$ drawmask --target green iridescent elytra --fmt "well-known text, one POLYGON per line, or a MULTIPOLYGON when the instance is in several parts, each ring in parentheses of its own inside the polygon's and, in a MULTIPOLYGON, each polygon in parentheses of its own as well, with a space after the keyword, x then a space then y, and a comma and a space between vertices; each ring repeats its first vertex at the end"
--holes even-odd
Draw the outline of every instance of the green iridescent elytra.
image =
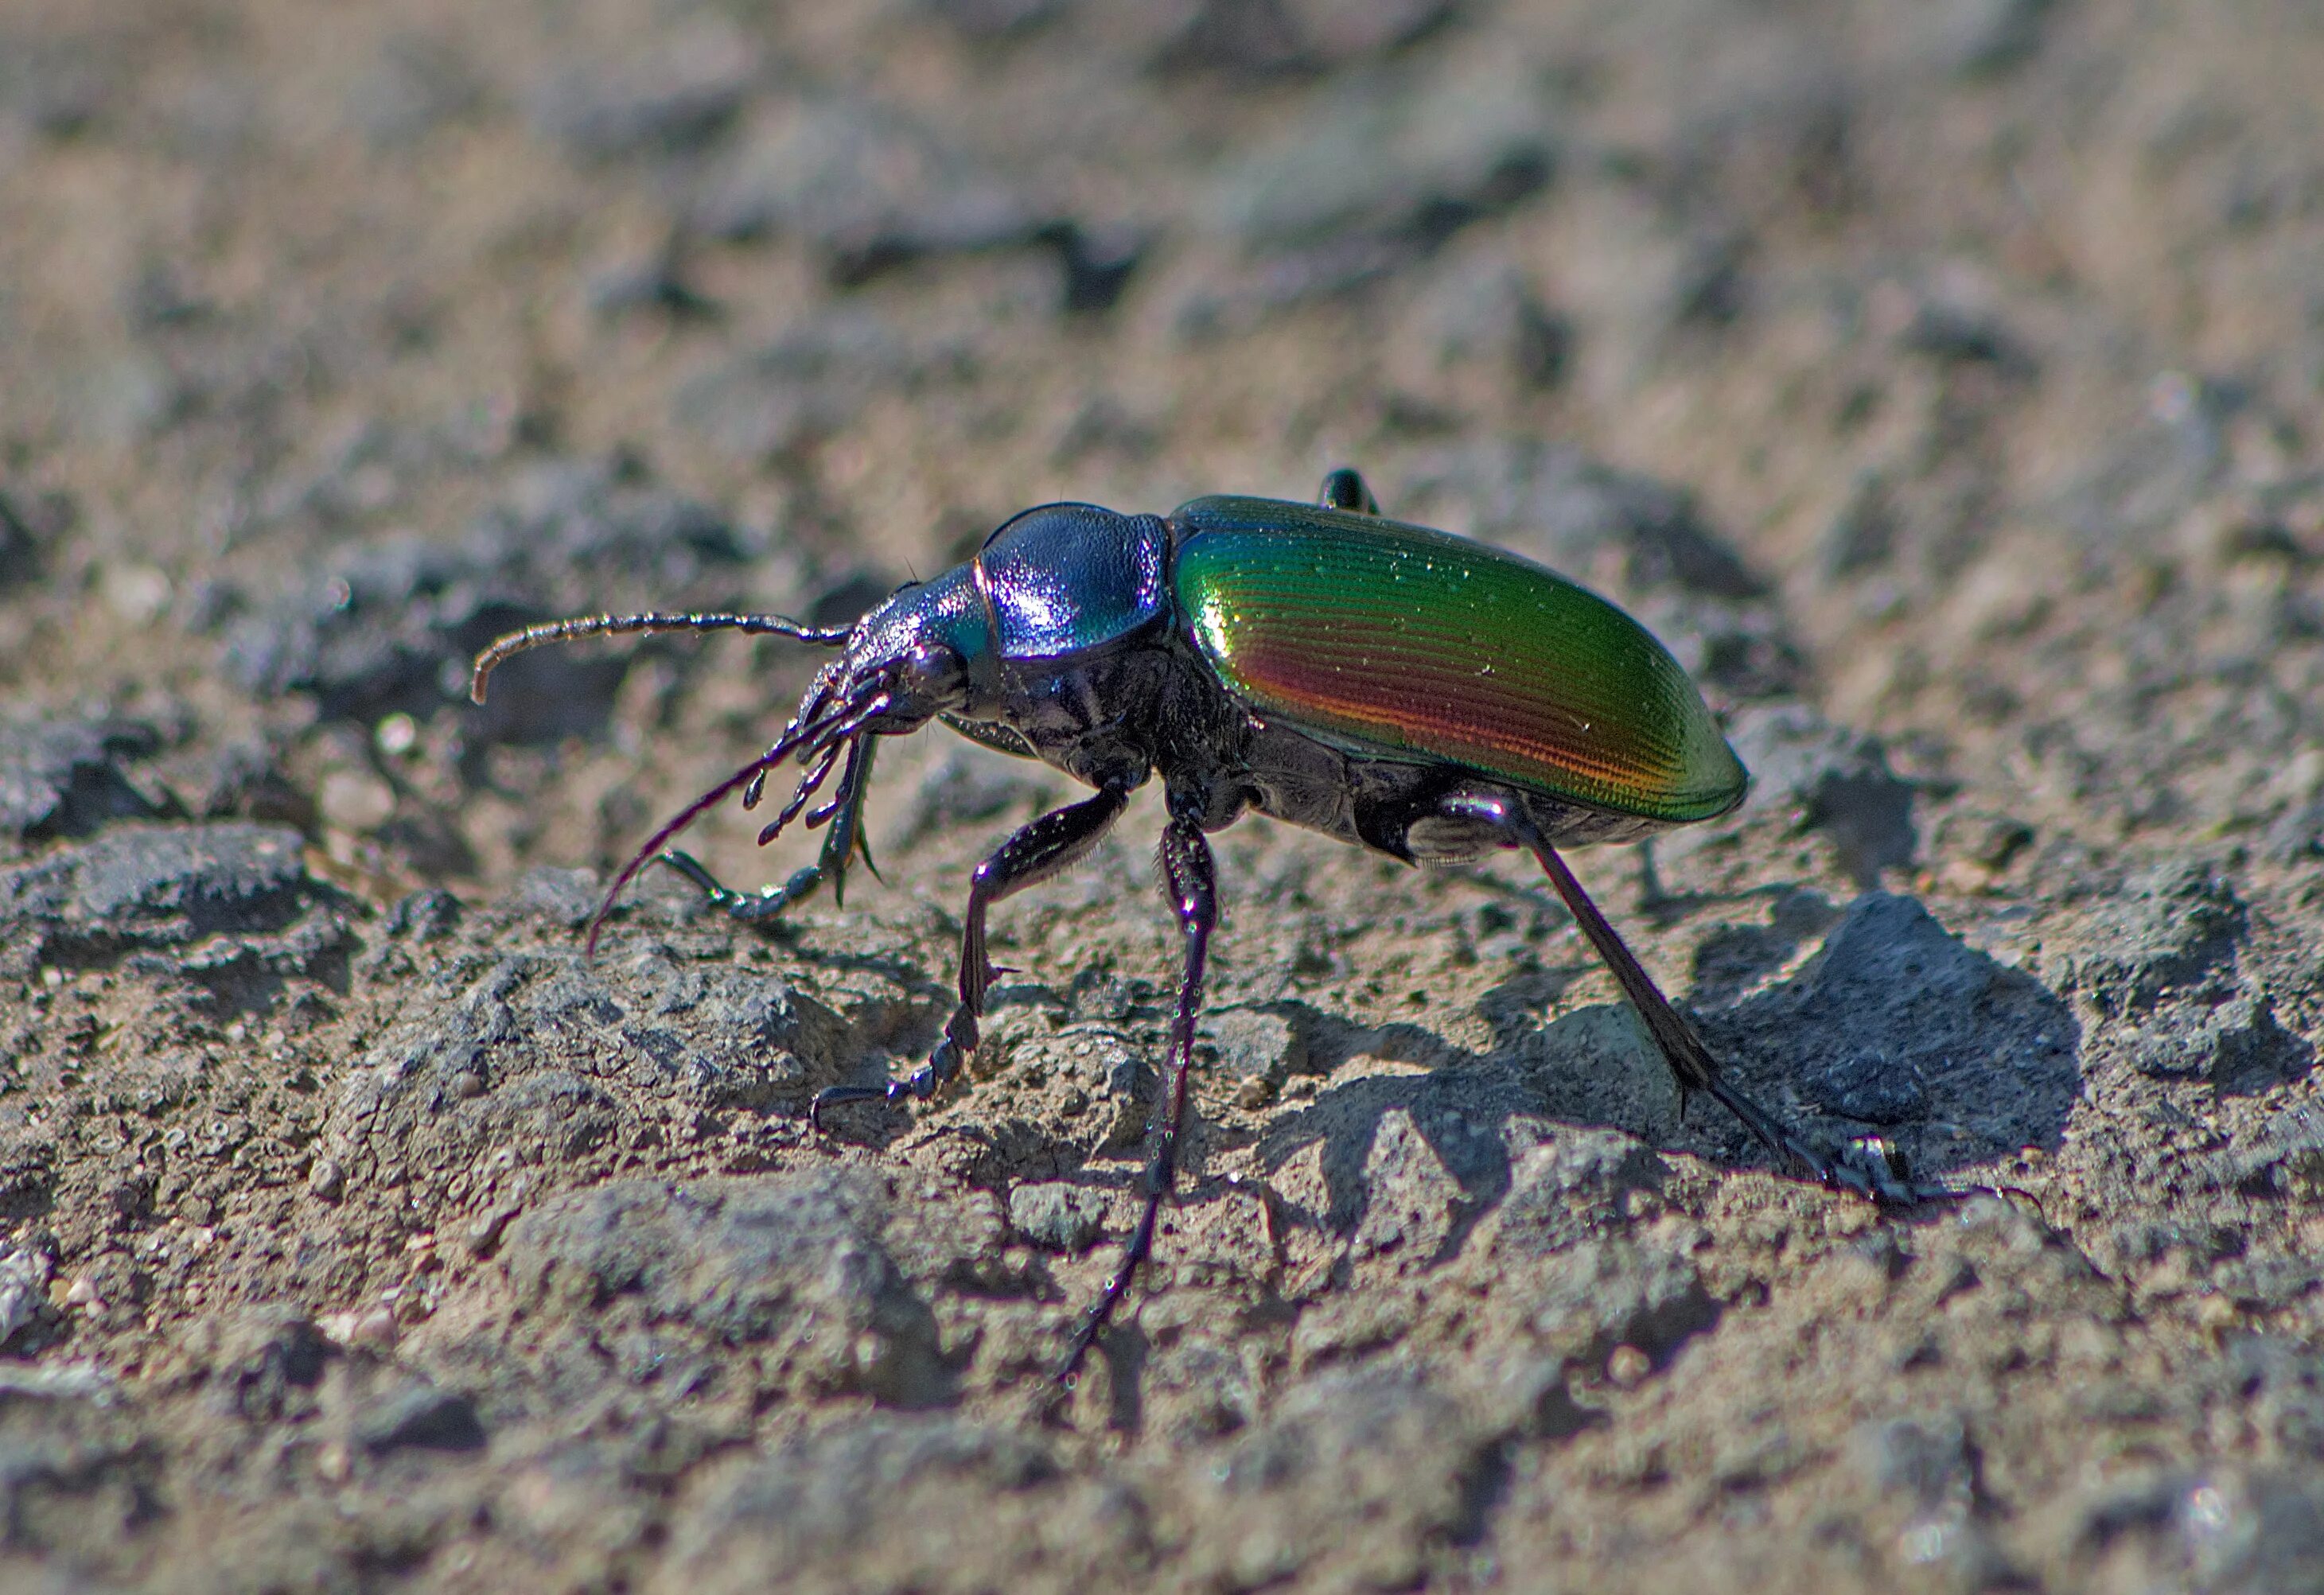
POLYGON ((1184 504, 1169 517, 1180 529, 1171 583, 1178 613, 1221 679, 1254 711, 1369 756, 1453 762, 1555 798, 1674 824, 1711 819, 1739 803, 1748 779, 1694 684, 1667 650, 1637 622, 1609 602, 1537 564, 1467 539, 1376 516, 1252 497, 1209 496, 1184 504))

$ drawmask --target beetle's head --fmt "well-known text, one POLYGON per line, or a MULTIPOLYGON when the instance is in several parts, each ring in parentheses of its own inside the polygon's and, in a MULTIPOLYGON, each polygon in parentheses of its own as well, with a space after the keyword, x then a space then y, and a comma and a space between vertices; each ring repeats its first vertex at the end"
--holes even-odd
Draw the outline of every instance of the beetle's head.
POLYGON ((800 705, 798 721, 811 720, 838 705, 853 705, 855 713, 869 712, 861 734, 900 734, 918 730, 940 715, 968 708, 989 677, 995 650, 972 567, 964 566, 925 584, 909 584, 863 616, 850 632, 844 651, 811 685, 800 705))
POLYGON ((810 828, 825 824, 856 800, 869 774, 869 739, 916 731, 937 716, 972 705, 983 678, 977 667, 992 659, 991 632, 972 567, 964 567, 930 583, 906 586, 850 627, 816 629, 773 617, 754 617, 749 625, 678 622, 618 626, 586 621, 503 641, 479 666, 479 676, 508 649, 593 630, 736 629, 774 632, 841 650, 815 676, 784 729, 765 751, 696 799, 662 825, 616 876, 588 934, 592 946, 603 919, 631 879, 692 822, 739 789, 746 809, 758 806, 772 770, 795 759, 802 770, 788 801, 758 835, 763 846, 803 813, 810 828), (807 807, 835 774, 833 794, 817 807, 807 807))

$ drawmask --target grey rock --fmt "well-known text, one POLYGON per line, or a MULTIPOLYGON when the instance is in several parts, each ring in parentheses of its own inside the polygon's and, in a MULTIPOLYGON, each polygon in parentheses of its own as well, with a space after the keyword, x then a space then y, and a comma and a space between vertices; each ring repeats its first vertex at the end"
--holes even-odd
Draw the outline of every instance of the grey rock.
POLYGON ((1900 344, 1908 351, 1944 361, 1993 365, 2024 375, 2033 369, 2033 358, 1997 315, 1987 309, 1928 298, 1922 302, 1900 335, 1900 344))
POLYGON ((36 1320, 46 1305, 46 1288, 52 1271, 52 1261, 47 1251, 33 1246, 17 1246, 0 1255, 0 1347, 4 1347, 17 1332, 36 1320))
POLYGON ((96 35, 12 31, 0 40, 0 131, 12 122, 44 140, 60 142, 89 134, 108 120, 122 87, 122 76, 96 35))
POLYGON ((2220 1595, 2310 1595, 2324 1589, 2324 1505, 2312 1477, 2287 1471, 2221 1468, 2184 1481, 2172 1501, 2172 1526, 2184 1572, 2196 1588, 2220 1595))
POLYGON ((1254 1589, 1279 1582, 1333 1589, 1388 1589, 1419 1585, 1436 1545, 1471 1523, 1479 1489, 1492 1466, 1494 1446, 1465 1410, 1450 1397, 1406 1377, 1362 1369, 1326 1372, 1296 1386, 1265 1421, 1234 1441, 1222 1459, 1203 1458, 1189 1483, 1205 1532, 1187 1549, 1191 1575, 1211 1587, 1254 1589))
POLYGON ((1096 1093, 1109 1111, 1102 1120, 1098 1152, 1119 1153, 1141 1145, 1147 1134, 1153 1102, 1160 1085, 1156 1069, 1140 1050, 1117 1043, 1100 1051, 1100 1085, 1096 1093))
POLYGON ((1166 73, 1218 72, 1250 80, 1261 80, 1305 69, 1311 64, 1306 41, 1286 0, 1197 0, 1180 7, 1171 27, 1157 43, 1148 60, 1152 69, 1166 73))
POLYGON ((143 950, 180 949, 218 936, 228 943, 206 958, 171 964, 188 973, 230 966, 247 953, 280 968, 307 973, 318 959, 343 950, 344 928, 335 917, 337 894, 305 873, 302 837, 289 830, 239 822, 181 825, 129 825, 115 827, 91 841, 0 874, 0 967, 22 974, 43 963, 109 963, 143 950))
POLYGON ((2116 1014, 2147 1010, 2166 1000, 2216 991, 2230 977, 2237 949, 2247 933, 2247 911, 2230 881, 2201 861, 2178 860, 2161 864, 2126 883, 2119 900, 2094 917, 2087 939, 2098 949, 2075 960, 2071 970, 2078 987, 2104 1011, 2116 1014))
POLYGON ((64 381, 66 411, 76 435, 95 447, 125 447, 159 435, 183 415, 189 395, 169 365, 158 356, 140 349, 126 349, 92 358, 67 373, 64 381))
POLYGON ((1290 12, 1316 60, 1328 69, 1393 52, 1436 32, 1457 18, 1460 10, 1454 0, 1289 0, 1290 12))
POLYGON ((1677 1252, 1620 1237, 1584 1240, 1554 1254, 1497 1286, 1492 1311, 1513 1319, 1515 1334, 1567 1362, 1598 1364, 1618 1345, 1631 1345, 1660 1365, 1688 1340, 1715 1324, 1720 1314, 1692 1260, 1677 1252))
POLYGON ((349 87, 341 110, 347 123, 378 152, 400 151, 414 144, 441 125, 475 113, 484 102, 485 88, 456 49, 447 41, 424 33, 406 32, 391 36, 349 87))
POLYGON ((1884 1495, 1901 1496, 1923 1511, 1952 1508, 1965 1512, 1972 1500, 1975 1480, 1964 1423, 1957 1412, 1922 1417, 1900 1417, 1862 1424, 1849 1439, 1858 1469, 1884 1495))
POLYGON ((1909 1063, 1897 1064, 1873 1051, 1825 1059, 1803 1072, 1801 1082, 1804 1093, 1828 1111, 1867 1125, 1891 1126, 1920 1118, 1929 1107, 1926 1085, 1917 1067, 1909 1063))
POLYGON ((1329 72, 1391 56, 1443 27, 1457 14, 1452 0, 1160 0, 1140 9, 1137 30, 1142 59, 1149 70, 1170 77, 1205 75, 1245 86, 1265 85, 1290 78, 1329 72))
POLYGON ((1469 499, 1479 535, 1500 541, 1577 577, 1603 582, 1628 595, 1667 589, 1708 598, 1740 600, 1762 596, 1768 587, 1730 545, 1702 520, 1690 493, 1643 475, 1617 469, 1571 446, 1512 438, 1445 460, 1406 481, 1406 491, 1424 495, 1460 492, 1469 499))
POLYGON ((85 1371, 37 1369, 0 1379, 0 1519, 7 1523, 6 1547, 12 1552, 69 1564, 104 1566, 134 1526, 158 1508, 159 1459, 132 1415, 120 1406, 108 1382, 88 1378, 85 1371))
POLYGON ((511 888, 509 904, 521 913, 537 916, 573 930, 589 925, 604 900, 604 883, 594 871, 543 865, 526 871, 511 888))
POLYGON ((2134 1064, 2141 1072, 2158 1078, 2201 1078, 2225 1094, 2251 1095, 2305 1075, 2315 1065, 2315 1047, 2304 1037, 2283 1028, 2276 1017, 2273 1000, 2264 993, 2238 991, 2217 1004, 2184 1003, 2146 1011, 2122 1032, 2134 1064))
POLYGON ((2251 1394, 2253 1417, 2262 1430, 2287 1457, 2312 1463, 2324 1461, 2324 1365, 2311 1349, 2286 1337, 2256 1334, 2239 1337, 2227 1347, 2227 1365, 2238 1388, 2251 1394))
POLYGON ((1885 871, 1911 865, 1918 849, 1914 786, 1894 772, 1880 739, 1832 724, 1804 705, 1788 705, 1748 709, 1735 717, 1729 737, 1754 779, 1746 811, 1788 811, 1798 827, 1822 832, 1831 839, 1844 869, 1862 886, 1875 886, 1885 871))
POLYGON ((720 307, 695 287, 683 250, 664 244, 641 255, 621 259, 592 273, 586 284, 586 300, 596 315, 611 319, 635 313, 657 313, 673 318, 715 318, 720 307))
POLYGON ((1423 290, 1413 321, 1441 363, 1498 360, 1524 386, 1543 391, 1556 387, 1564 378, 1576 333, 1570 320, 1549 309, 1525 274, 1502 259, 1482 255, 1444 274, 1423 290))
POLYGON ((1146 1504, 1130 1489, 1102 1476, 1078 1481, 1033 1434, 949 1419, 878 1415, 847 1422, 731 1470, 681 1521, 652 1590, 674 1595, 734 1595, 763 1589, 767 1568, 779 1567, 787 1588, 815 1595, 874 1589, 957 1595, 1004 1587, 1061 1591, 1096 1588, 1149 1568, 1155 1559, 1146 1504))
POLYGON ((898 824, 890 846, 900 853, 939 833, 963 826, 998 826, 1007 816, 1028 816, 1035 807, 1054 797, 1054 788, 1019 761, 1001 759, 969 746, 948 746, 915 790, 898 824))
POLYGON ((2043 42, 2053 0, 1940 0, 1927 6, 1909 8, 1903 39, 1916 56, 1932 66, 1964 77, 1993 75, 2020 67, 2037 54, 2043 42))
POLYGON ((1024 38, 1053 22, 1071 8, 1074 0, 918 0, 918 9, 951 25, 966 38, 981 42, 1024 38))
POLYGON ((1010 1224, 1031 1244, 1056 1252, 1075 1253, 1087 1249, 1102 1235, 1109 1204, 1104 1194, 1056 1181, 1017 1185, 1009 1194, 1010 1224))
POLYGON ((48 720, 32 722, 0 721, 0 828, 25 840, 86 835, 115 819, 158 817, 164 808, 125 778, 124 765, 158 751, 161 738, 151 724, 124 720, 48 720))
POLYGON ((899 1272, 881 1240, 885 1207, 875 1183, 843 1171, 674 1186, 649 1180, 622 1180, 576 1192, 520 1216, 508 1229, 501 1255, 523 1297, 575 1312, 632 1298, 648 1319, 687 1323, 732 1346, 769 1342, 818 1391, 863 1391, 892 1404, 918 1405, 935 1397, 942 1386, 935 1320, 899 1272))
POLYGON ((2324 1194, 2324 1125, 2312 1111, 2303 1109, 2278 1116, 2269 1126, 2269 1133, 2257 1146, 2236 1151, 2224 1159, 2218 1185, 2258 1194, 2280 1194, 2310 1200, 2324 1194))
POLYGON ((962 379, 972 370, 964 354, 956 347, 924 347, 908 344, 879 315, 862 308, 827 312, 803 322, 757 350, 727 359, 686 381, 672 401, 673 417, 681 425, 735 457, 756 461, 788 458, 845 428, 874 395, 962 379))
POLYGON ((401 898, 389 909, 383 928, 387 936, 423 941, 439 940, 457 927, 463 913, 462 904, 451 893, 438 888, 424 888, 401 898))
POLYGON ((910 260, 1026 245, 1039 242, 1065 220, 988 173, 956 145, 938 140, 894 110, 855 97, 816 97, 798 100, 741 147, 706 181, 687 224, 700 234, 728 242, 785 235, 805 238, 822 253, 835 281, 854 285, 910 260))
POLYGON ((289 826, 310 834, 320 822, 318 800, 285 770, 279 749, 262 740, 237 740, 208 749, 196 749, 189 757, 174 757, 164 768, 171 786, 195 816, 211 820, 238 818, 289 826))
POLYGON ((2288 806, 2268 826, 2258 849, 2269 861, 2281 863, 2309 862, 2324 856, 2324 798, 2288 806))
POLYGON ((1199 1022, 1198 1036, 1216 1048, 1221 1065, 1230 1076, 1240 1080, 1258 1080, 1279 1087, 1290 1075, 1304 1072, 1307 1064, 1307 1038, 1300 1026, 1285 1014, 1253 1009, 1217 1009, 1205 1012, 1199 1022))
POLYGON ((48 548, 70 529, 78 515, 72 500, 60 494, 48 494, 28 499, 17 493, 0 490, 0 591, 31 581, 43 573, 48 548))
POLYGON ((1886 567, 1895 552, 1901 521, 1888 481, 1878 472, 1861 472, 1854 484, 1849 497, 1826 530, 1820 542, 1819 559, 1823 574, 1833 580, 1842 579, 1886 567))
POLYGON ((696 152, 714 142, 733 124, 756 85, 761 67, 755 51, 739 32, 714 26, 699 26, 669 34, 656 51, 627 60, 574 63, 551 75, 531 96, 530 111, 535 128, 578 161, 604 161, 649 155, 680 155, 696 152))
POLYGON ((272 1423, 313 1411, 314 1395, 337 1349, 307 1315, 291 1308, 259 1306, 244 1311, 226 1329, 211 1374, 207 1399, 214 1410, 254 1423, 272 1423))
POLYGON ((487 1435, 472 1401, 466 1396, 417 1379, 373 1397, 356 1415, 353 1425, 354 1438, 370 1453, 381 1455, 405 1449, 457 1452, 479 1451, 487 1444, 487 1435))
POLYGON ((1669 1170, 1662 1157, 1635 1138, 1609 1129, 1563 1129, 1517 1160, 1512 1168, 1508 1194, 1479 1228, 1484 1253, 1504 1267, 1529 1266, 1534 1259, 1553 1257, 1595 1235, 1604 1234, 1628 1223, 1627 1203, 1632 1193, 1659 1193, 1669 1170))
POLYGON ((1515 67, 1492 78, 1425 82, 1404 93, 1375 82, 1350 88, 1277 139, 1235 160, 1220 177, 1210 205, 1213 224, 1254 256, 1364 243, 1419 250, 1432 247, 1472 221, 1508 209, 1545 187, 1555 167, 1556 147, 1545 94, 1524 69, 1515 67))
POLYGON ((2034 981, 1964 945, 1914 899, 1874 892, 1853 901, 1798 978, 1710 1019, 1710 1028, 1741 1054, 1782 1058, 1782 1078, 1803 1083, 1821 1106, 1861 1122, 1892 1125, 1936 1112, 1954 1126, 1953 1155, 2054 1142, 2079 1088, 2078 1029, 2065 1004, 2034 981))
MULTIPOLYGON (((397 534, 350 549, 223 625, 225 672, 245 690, 268 698, 296 693, 314 699, 326 717, 372 722, 397 711, 423 718, 466 696, 468 666, 476 650, 515 625, 592 608, 596 592, 619 582, 670 607, 724 607, 752 550, 734 526, 700 504, 621 479, 601 466, 568 464, 538 472, 451 544, 397 534)), ((601 728, 627 662, 558 652, 522 655, 494 676, 489 703, 468 717, 469 734, 488 741, 549 741, 601 728)))

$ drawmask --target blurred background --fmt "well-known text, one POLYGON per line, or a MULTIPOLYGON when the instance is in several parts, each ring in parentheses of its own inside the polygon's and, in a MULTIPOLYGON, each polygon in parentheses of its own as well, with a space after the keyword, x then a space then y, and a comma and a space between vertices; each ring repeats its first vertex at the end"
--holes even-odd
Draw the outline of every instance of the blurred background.
POLYGON ((2324 139, 2316 125, 2323 43, 2301 5, 1507 3, 1486 0, 841 0, 811 5, 587 0, 505 5, 15 3, 0 23, 0 678, 17 700, 107 723, 194 812, 284 811, 389 882, 499 880, 548 828, 564 857, 610 860, 653 805, 549 779, 542 761, 570 733, 661 734, 685 777, 728 766, 797 684, 780 648, 672 646, 524 662, 485 715, 454 711, 458 661, 503 626, 575 609, 742 602, 843 619, 904 577, 946 566, 1014 508, 1060 496, 1157 512, 1206 490, 1307 496, 1327 466, 1360 465, 1394 513, 1508 541, 1611 592, 1665 632, 1726 706, 1792 696, 1883 737, 1898 769, 2008 793, 1950 865, 1993 871, 2054 826, 2110 844, 2224 829, 2300 853, 2319 828, 2313 569, 2324 549, 2315 440, 2324 356, 2324 139))

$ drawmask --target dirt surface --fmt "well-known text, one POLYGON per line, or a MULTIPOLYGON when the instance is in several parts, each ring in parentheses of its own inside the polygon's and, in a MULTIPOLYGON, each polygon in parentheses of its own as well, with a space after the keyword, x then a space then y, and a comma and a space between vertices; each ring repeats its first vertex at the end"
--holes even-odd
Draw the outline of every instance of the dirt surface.
MULTIPOLYGON (((5 0, 0 41, 0 1586, 33 1590, 2324 1590, 2324 32, 2298 1, 1895 0, 1882 5, 1665 0, 825 0, 339 1, 5 0), (1211 490, 1305 497, 1337 463, 1364 467, 1390 511, 1545 558, 1645 617, 1704 682, 1757 781, 1736 816, 1576 865, 1749 1089, 1820 1139, 1885 1134, 1922 1175, 2022 1192, 1896 1217, 1784 1177, 1712 1103, 1678 1114, 1666 1073, 1545 883, 1517 865, 1423 873, 1256 820, 1217 837, 1222 890, 1186 1190, 1118 1325, 1070 1391, 1047 1377, 1130 1222, 1176 951, 1152 884, 1153 798, 1082 867, 995 914, 1004 981, 970 1079, 931 1106, 803 1117, 814 1092, 912 1068, 942 1024, 967 869, 1066 783, 937 731, 884 748, 869 831, 885 877, 751 930, 650 873, 585 959, 576 928, 652 823, 764 745, 806 678, 802 650, 771 641, 601 645, 521 660, 483 711, 464 702, 466 659, 503 628, 576 610, 741 604, 839 621, 1047 498, 1157 511, 1211 490)), ((779 881, 809 855, 732 808, 694 839, 730 880, 779 881)))

